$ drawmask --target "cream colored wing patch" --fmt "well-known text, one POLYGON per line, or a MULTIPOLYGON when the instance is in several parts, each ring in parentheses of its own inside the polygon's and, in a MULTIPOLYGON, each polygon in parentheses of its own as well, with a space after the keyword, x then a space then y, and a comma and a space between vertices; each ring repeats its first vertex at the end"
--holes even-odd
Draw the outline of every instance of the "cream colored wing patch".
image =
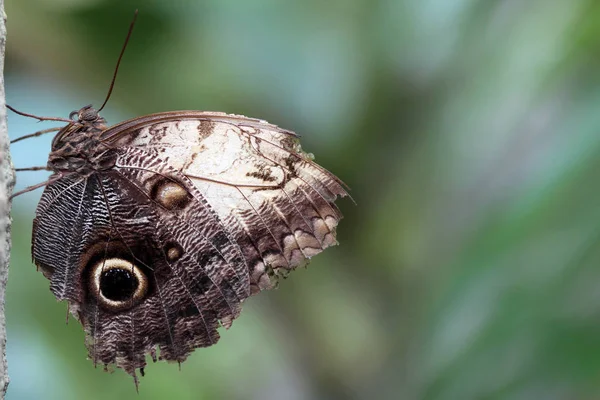
POLYGON ((248 241, 241 238, 250 238, 254 249, 242 249, 245 254, 257 254, 256 260, 249 260, 252 292, 272 287, 276 282, 276 278, 307 262, 309 258, 336 243, 335 229, 342 216, 334 202, 338 196, 346 196, 347 192, 339 179, 313 161, 312 156, 302 151, 296 134, 263 121, 234 115, 207 113, 207 117, 187 118, 182 120, 159 122, 145 126, 120 138, 116 143, 118 147, 164 162, 187 178, 202 195, 241 246, 248 247, 248 241))

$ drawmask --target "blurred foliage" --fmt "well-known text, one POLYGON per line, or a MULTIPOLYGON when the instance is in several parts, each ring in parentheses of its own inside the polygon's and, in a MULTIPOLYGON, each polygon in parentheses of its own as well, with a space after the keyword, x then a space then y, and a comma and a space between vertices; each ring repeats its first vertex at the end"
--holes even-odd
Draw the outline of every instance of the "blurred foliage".
MULTIPOLYGON (((263 118, 302 134, 304 148, 349 184, 358 205, 341 202, 346 217, 338 228, 340 245, 315 258, 308 270, 295 272, 278 290, 249 299, 240 318, 215 347, 196 351, 181 368, 164 363, 149 365, 137 397, 131 378, 121 371, 106 375, 86 358, 82 330, 75 321, 65 326, 66 305, 57 303, 30 260, 31 221, 39 191, 17 200, 14 209, 14 248, 7 295, 8 351, 11 380, 8 399, 44 398, 337 399, 600 399, 600 184, 600 4, 591 0, 351 0, 313 1, 249 0, 176 1, 152 0, 7 0, 8 30, 6 78, 9 105, 40 115, 63 116, 87 103, 101 104, 134 8, 141 12, 105 115, 110 122, 154 112, 181 109, 218 110, 263 118)), ((45 165, 50 137, 13 145, 16 166, 45 165)), ((10 114, 11 137, 33 132, 42 125, 10 114)), ((19 187, 44 179, 42 174, 19 175, 19 187)))

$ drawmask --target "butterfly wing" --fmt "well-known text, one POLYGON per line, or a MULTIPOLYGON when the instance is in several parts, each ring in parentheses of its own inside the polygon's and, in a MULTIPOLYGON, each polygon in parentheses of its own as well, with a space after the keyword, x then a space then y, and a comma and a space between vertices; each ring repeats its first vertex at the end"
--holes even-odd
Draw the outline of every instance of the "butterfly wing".
POLYGON ((309 258, 335 243, 335 227, 342 216, 334 203, 336 197, 347 194, 339 180, 301 151, 296 135, 263 121, 217 113, 158 114, 125 122, 104 131, 103 140, 115 153, 116 162, 112 168, 85 176, 70 174, 47 186, 37 210, 34 224, 33 253, 36 263, 51 281, 51 289, 58 299, 68 299, 71 310, 85 326, 90 357, 99 364, 115 364, 135 376, 135 369, 145 367, 145 354, 156 356, 157 348, 162 359, 182 362, 195 348, 213 345, 219 338, 218 325, 229 327, 240 312, 242 302, 253 293, 275 286, 279 277, 306 263, 309 258))
POLYGON ((71 312, 81 321, 86 330, 88 350, 94 362, 106 365, 115 364, 133 375, 136 369, 145 367, 145 354, 159 349, 161 359, 182 362, 194 348, 212 345, 220 339, 216 328, 221 324, 227 326, 239 315, 241 301, 249 295, 248 271, 243 269, 244 261, 237 245, 229 238, 229 234, 209 208, 191 199, 185 209, 167 210, 145 193, 142 179, 131 174, 110 171, 81 178, 74 175, 63 178, 46 189, 39 206, 34 224, 33 253, 37 265, 51 281, 51 290, 59 300, 68 300, 71 312), (113 267, 116 259, 126 272, 131 267, 132 275, 144 276, 137 284, 145 287, 141 298, 128 301, 115 296, 100 294, 102 271, 113 267), (239 278, 235 268, 245 272, 239 278))
POLYGON ((253 243, 242 247, 250 272, 252 292, 271 287, 277 282, 277 277, 286 275, 291 270, 306 263, 309 258, 335 243, 335 229, 342 216, 335 204, 336 197, 348 195, 342 182, 332 174, 314 162, 311 155, 304 153, 295 134, 261 120, 220 113, 196 112, 178 112, 157 114, 120 124, 106 131, 104 137, 125 154, 118 160, 118 168, 135 168, 139 159, 150 160, 168 170, 159 170, 154 166, 144 166, 146 171, 185 177, 232 232, 238 242, 253 243))

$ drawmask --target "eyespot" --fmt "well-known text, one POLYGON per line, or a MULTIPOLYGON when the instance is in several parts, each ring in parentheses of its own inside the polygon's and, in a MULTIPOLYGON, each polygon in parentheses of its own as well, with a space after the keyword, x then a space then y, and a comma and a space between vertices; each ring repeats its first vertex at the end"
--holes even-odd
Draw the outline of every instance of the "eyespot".
POLYGON ((183 185, 178 182, 166 179, 162 179, 155 183, 152 188, 151 195, 152 198, 168 210, 182 209, 191 201, 191 196, 183 185))
POLYGON ((184 252, 183 248, 178 244, 174 242, 170 242, 165 245, 163 249, 166 255, 167 260, 173 262, 177 261, 179 259, 183 256, 184 252))
POLYGON ((89 284, 91 292, 97 299, 102 306, 114 311, 121 311, 132 307, 140 302, 144 298, 148 291, 148 279, 141 269, 132 263, 126 260, 118 258, 112 258, 97 261, 93 266, 89 278, 89 284))

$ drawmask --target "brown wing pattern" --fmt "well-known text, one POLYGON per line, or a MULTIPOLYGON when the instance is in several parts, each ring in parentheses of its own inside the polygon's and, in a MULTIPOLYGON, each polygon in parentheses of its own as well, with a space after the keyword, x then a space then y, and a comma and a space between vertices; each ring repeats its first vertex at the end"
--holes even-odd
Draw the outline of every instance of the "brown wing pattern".
POLYGON ((252 278, 253 292, 274 286, 277 275, 286 275, 290 270, 306 263, 309 258, 335 243, 335 227, 342 216, 335 204, 335 198, 348 195, 339 179, 312 161, 311 157, 302 151, 296 134, 259 120, 216 113, 199 113, 194 117, 176 116, 177 121, 164 120, 158 115, 156 121, 121 132, 118 137, 111 137, 115 145, 131 154, 160 160, 189 179, 219 216, 237 231, 237 238, 248 236, 245 240, 253 243, 254 251, 243 249, 247 255, 252 278), (269 280, 263 277, 264 273, 273 275, 269 280))
POLYGON ((335 229, 342 216, 335 204, 336 197, 348 195, 339 179, 315 163, 301 149, 295 134, 259 120, 217 113, 196 113, 192 115, 160 114, 125 122, 105 131, 103 140, 113 149, 116 162, 111 168, 85 175, 72 173, 47 186, 37 210, 34 223, 33 254, 36 263, 51 281, 51 289, 59 300, 68 300, 70 309, 85 326, 89 353, 95 363, 119 366, 135 377, 135 370, 146 366, 145 355, 181 362, 196 348, 210 346, 218 341, 220 324, 228 328, 241 311, 241 303, 252 294, 275 286, 279 277, 308 262, 309 258, 335 243, 335 229))

